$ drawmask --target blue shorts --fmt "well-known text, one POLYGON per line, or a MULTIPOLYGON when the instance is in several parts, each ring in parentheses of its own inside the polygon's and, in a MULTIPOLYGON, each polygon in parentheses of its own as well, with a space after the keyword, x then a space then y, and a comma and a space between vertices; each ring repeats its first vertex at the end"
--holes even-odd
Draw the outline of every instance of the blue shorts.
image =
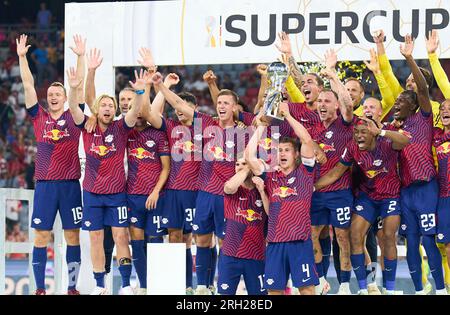
POLYGON ((242 274, 248 294, 249 295, 266 295, 268 291, 263 287, 264 265, 264 260, 245 259, 228 256, 220 252, 218 266, 220 270, 218 278, 218 293, 224 295, 235 295, 242 274))
POLYGON ((360 192, 358 196, 355 200, 354 213, 362 217, 371 224, 377 222, 377 218, 381 217, 382 220, 389 216, 397 215, 401 215, 400 204, 399 198, 390 198, 379 200, 374 200, 369 197, 366 193, 360 192))
POLYGON ((436 213, 438 198, 438 182, 434 179, 429 182, 422 182, 411 184, 410 186, 401 189, 401 198, 402 212, 401 223, 399 233, 403 235, 410 234, 435 235, 437 231, 436 228, 436 213))
POLYGON ((192 230, 192 225, 193 219, 195 215, 195 211, 197 195, 198 191, 180 190, 173 190, 169 189, 165 191, 164 204, 162 218, 162 226, 169 229, 183 229, 184 234, 190 233, 192 230))
POLYGON ((147 210, 145 206, 146 201, 148 197, 147 195, 128 195, 128 206, 130 213, 130 224, 132 224, 136 227, 145 230, 145 234, 151 237, 155 237, 167 235, 167 230, 161 226, 162 216, 162 205, 164 202, 164 195, 160 195, 155 209, 151 210, 147 210))
POLYGON ((352 192, 349 188, 348 190, 342 190, 330 192, 314 192, 312 197, 311 206, 311 224, 314 226, 327 225, 331 225, 336 228, 349 228, 351 223, 351 210, 353 206, 353 196, 352 192))
POLYGON ((83 230, 91 231, 102 230, 104 226, 119 227, 129 227, 129 217, 127 203, 127 197, 126 193, 108 194, 96 194, 83 190, 83 197, 84 206, 83 217, 83 230))
POLYGON ((450 242, 450 197, 445 198, 439 198, 438 202, 437 217, 437 242, 446 244, 450 242))
POLYGON ((57 212, 59 211, 63 229, 79 229, 81 226, 83 214, 82 208, 81 189, 79 180, 57 180, 55 181, 37 181, 35 188, 34 199, 34 204, 31 223, 31 227, 36 229, 49 231, 53 229, 53 227, 57 212))
POLYGON ((224 214, 224 197, 220 195, 216 195, 208 193, 203 191, 199 191, 196 201, 196 210, 192 226, 194 234, 209 234, 214 232, 216 236, 222 239, 224 238, 224 227, 225 223, 224 214))
POLYGON ((313 248, 311 239, 304 241, 299 241, 275 243, 269 243, 266 249, 266 253, 265 274, 264 278, 265 288, 269 290, 285 290, 290 274, 294 288, 305 287, 319 284, 314 258, 313 248))

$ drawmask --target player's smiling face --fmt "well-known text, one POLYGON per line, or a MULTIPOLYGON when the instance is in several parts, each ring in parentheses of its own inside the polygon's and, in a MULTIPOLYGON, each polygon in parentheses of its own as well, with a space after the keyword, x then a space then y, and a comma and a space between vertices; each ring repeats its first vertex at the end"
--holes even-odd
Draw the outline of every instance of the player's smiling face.
POLYGON ((366 123, 361 121, 354 126, 353 133, 353 138, 354 140, 357 144, 359 149, 363 151, 365 150, 369 150, 374 140, 374 136, 370 133, 366 123))
POLYGON ((440 117, 444 127, 450 128, 450 99, 447 99, 441 104, 440 109, 440 117))
POLYGON ((295 166, 296 159, 298 158, 299 154, 299 152, 295 150, 293 144, 288 142, 284 143, 283 142, 279 144, 278 149, 278 157, 279 165, 282 170, 286 170, 294 166, 295 166))
POLYGON ((404 120, 410 116, 414 111, 415 106, 412 99, 410 95, 405 93, 406 92, 402 92, 397 98, 394 104, 393 108, 394 114, 393 116, 395 120, 403 121, 404 120))
POLYGON ((377 99, 371 98, 369 98, 364 101, 363 106, 363 110, 364 116, 368 118, 372 118, 373 120, 378 121, 380 120, 382 113, 382 109, 381 104, 377 99))
POLYGON ((345 87, 347 90, 351 98, 352 102, 354 108, 359 105, 364 96, 364 90, 362 90, 360 84, 356 81, 354 80, 350 80, 345 83, 345 87))
POLYGON ((311 103, 315 102, 319 94, 322 89, 318 84, 317 79, 314 75, 308 74, 307 74, 302 77, 301 84, 301 91, 304 96, 307 103, 311 103))
POLYGON ((47 102, 49 107, 49 111, 52 112, 56 112, 60 111, 64 109, 64 103, 66 102, 67 98, 67 97, 63 88, 64 87, 56 86, 50 86, 47 91, 47 102))
POLYGON ((227 122, 234 119, 234 112, 237 111, 237 105, 232 95, 220 95, 217 100, 217 104, 216 108, 218 116, 220 121, 227 122))
POLYGON ((108 97, 104 97, 99 103, 98 116, 99 121, 104 124, 107 125, 111 124, 113 121, 115 113, 115 108, 113 100, 108 97))
POLYGON ((122 90, 119 95, 119 107, 122 115, 124 115, 128 112, 129 108, 129 106, 131 103, 134 97, 135 92, 127 90, 122 90))
POLYGON ((321 121, 328 121, 336 117, 337 111, 339 105, 337 100, 334 94, 330 91, 325 91, 320 93, 318 98, 317 99, 317 110, 321 121))

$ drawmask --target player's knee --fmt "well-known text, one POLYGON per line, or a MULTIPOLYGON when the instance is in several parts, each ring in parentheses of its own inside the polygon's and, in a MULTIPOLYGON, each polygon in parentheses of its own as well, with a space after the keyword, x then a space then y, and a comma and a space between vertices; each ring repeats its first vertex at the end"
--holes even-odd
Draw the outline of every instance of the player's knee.
POLYGON ((68 245, 72 246, 79 245, 80 241, 79 240, 79 230, 77 229, 73 229, 75 230, 65 230, 64 233, 65 239, 68 245))
POLYGON ((34 242, 35 246, 39 247, 43 247, 47 246, 50 240, 51 236, 51 232, 49 231, 39 230, 35 230, 35 237, 34 242))
POLYGON ((121 230, 114 231, 113 234, 113 238, 116 245, 117 246, 128 246, 129 240, 128 234, 126 230, 127 229, 119 229, 121 230))
POLYGON ((210 247, 212 243, 212 235, 210 234, 206 234, 208 235, 197 235, 195 236, 196 244, 197 246, 202 247, 210 247))
POLYGON ((361 249, 364 237, 362 233, 358 231, 352 231, 350 235, 350 242, 352 249, 361 249))
POLYGON ((172 243, 183 243, 183 237, 182 230, 174 229, 169 229, 169 242, 172 243))
POLYGON ((102 246, 103 248, 103 231, 101 230, 97 230, 99 231, 90 231, 89 234, 90 238, 91 246, 102 246))
POLYGON ((192 234, 190 233, 188 234, 184 234, 183 237, 183 242, 186 243, 187 248, 190 248, 192 244, 192 234))

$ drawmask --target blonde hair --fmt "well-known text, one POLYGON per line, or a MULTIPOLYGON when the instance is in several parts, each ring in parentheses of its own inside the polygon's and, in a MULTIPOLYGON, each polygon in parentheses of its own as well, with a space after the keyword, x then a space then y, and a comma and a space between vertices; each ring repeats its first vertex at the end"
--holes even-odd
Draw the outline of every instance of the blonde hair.
POLYGON ((104 98, 108 98, 112 100, 113 101, 114 109, 115 113, 117 111, 118 105, 116 100, 115 97, 111 96, 107 94, 102 94, 96 99, 93 106, 92 105, 92 110, 93 114, 97 115, 99 109, 100 103, 104 98))
POLYGON ((65 97, 66 96, 67 96, 66 88, 65 87, 62 83, 58 82, 54 82, 50 84, 49 88, 52 87, 59 87, 63 89, 65 97))

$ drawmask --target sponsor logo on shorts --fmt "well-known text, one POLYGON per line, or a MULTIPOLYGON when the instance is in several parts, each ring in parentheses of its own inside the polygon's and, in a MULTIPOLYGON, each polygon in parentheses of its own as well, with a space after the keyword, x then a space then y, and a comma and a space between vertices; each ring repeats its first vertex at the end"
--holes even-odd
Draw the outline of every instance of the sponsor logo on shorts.
POLYGON ((193 230, 196 231, 199 229, 198 225, 194 224, 195 225, 192 225, 193 230))
POLYGON ((223 283, 222 285, 221 283, 221 287, 223 290, 227 290, 229 287, 229 285, 225 283, 223 283))
POLYGON ((123 219, 125 220, 119 220, 119 224, 123 224, 123 223, 127 222, 127 219, 123 219))
POLYGON ((33 222, 38 225, 39 224, 43 221, 40 220, 42 219, 37 218, 33 219, 33 222))
POLYGON ((90 227, 91 226, 91 222, 89 221, 85 221, 84 223, 86 227, 90 227))
POLYGON ((170 221, 166 218, 163 218, 162 221, 163 224, 166 224, 170 221))
POLYGON ((131 217, 130 221, 131 219, 131 223, 135 223, 139 220, 135 217, 131 217))
POLYGON ((274 280, 270 278, 266 280, 266 281, 268 285, 272 285, 274 282, 274 280))
POLYGON ((302 279, 302 283, 304 283, 310 280, 312 278, 310 277, 306 279, 302 279))
POLYGON ((407 227, 406 224, 402 224, 401 227, 402 230, 406 230, 407 227))
POLYGON ((438 239, 441 240, 444 238, 444 235, 441 233, 438 234, 438 239))
POLYGON ((82 221, 80 220, 76 220, 78 221, 74 221, 74 224, 78 224, 82 221))
POLYGON ((361 211, 365 208, 361 205, 358 205, 354 208, 358 211, 361 211))

